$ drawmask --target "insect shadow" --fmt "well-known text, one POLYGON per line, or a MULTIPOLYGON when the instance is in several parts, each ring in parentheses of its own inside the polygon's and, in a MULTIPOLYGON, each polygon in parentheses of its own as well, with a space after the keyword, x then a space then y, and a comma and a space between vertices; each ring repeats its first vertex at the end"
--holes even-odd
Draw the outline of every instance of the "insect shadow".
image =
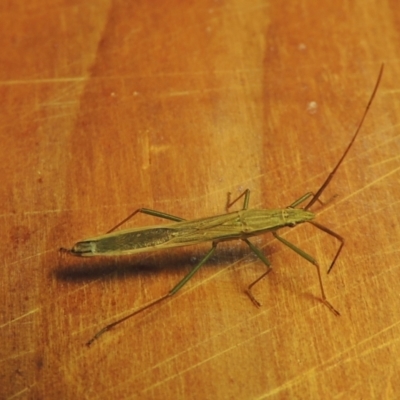
MULTIPOLYGON (((65 263, 63 258, 57 268, 50 273, 58 280, 68 282, 88 282, 100 279, 105 279, 110 278, 124 280, 128 277, 134 277, 158 275, 162 272, 173 273, 179 274, 186 269, 192 268, 202 256, 205 246, 199 245, 195 256, 193 256, 193 251, 188 250, 179 253, 171 251, 169 255, 161 252, 148 256, 143 260, 135 260, 136 257, 127 258, 123 259, 116 257, 112 259, 105 257, 99 260, 95 263, 91 260, 78 259, 78 262, 72 262, 65 263)), ((220 270, 221 263, 226 262, 227 266, 243 258, 252 256, 244 245, 234 247, 225 245, 220 247, 218 253, 213 256, 203 268, 210 269, 220 270)), ((274 254, 273 249, 269 247, 269 254, 274 254)))

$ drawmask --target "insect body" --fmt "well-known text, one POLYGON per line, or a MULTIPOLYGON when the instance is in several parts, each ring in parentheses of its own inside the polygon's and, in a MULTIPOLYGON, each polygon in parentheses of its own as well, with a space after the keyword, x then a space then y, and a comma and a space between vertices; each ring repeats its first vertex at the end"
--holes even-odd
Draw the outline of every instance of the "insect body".
MULTIPOLYGON (((155 250, 159 250, 211 241, 218 242, 236 239, 243 239, 282 228, 286 226, 292 227, 299 223, 310 221, 315 217, 314 213, 300 209, 289 209, 264 210, 246 209, 217 216, 188 221, 183 221, 172 224, 144 227, 114 232, 105 235, 87 239, 76 244, 69 252, 77 256, 94 256, 105 255, 109 256, 133 254, 155 250)), ((141 209, 141 213, 148 210, 141 209)))
POLYGON ((248 189, 231 203, 229 194, 226 208, 227 214, 187 221, 181 218, 157 211, 144 208, 135 211, 106 234, 77 242, 71 249, 60 249, 64 252, 76 256, 88 257, 93 256, 112 256, 132 254, 195 244, 211 241, 213 246, 204 257, 180 282, 165 295, 100 330, 86 345, 89 345, 107 331, 131 317, 155 305, 177 293, 208 260, 214 252, 219 242, 238 239, 243 240, 263 263, 268 269, 248 287, 247 293, 255 305, 261 305, 252 294, 252 288, 271 271, 271 264, 264 254, 249 240, 250 237, 268 232, 272 233, 275 238, 287 246, 316 267, 321 294, 321 300, 336 316, 341 314, 326 300, 321 274, 321 269, 317 261, 310 255, 278 235, 277 231, 284 227, 292 227, 298 224, 307 222, 337 239, 340 243, 339 247, 328 270, 328 274, 333 267, 344 245, 344 239, 338 234, 326 227, 314 221, 315 215, 309 208, 316 202, 321 202, 319 198, 330 182, 352 146, 361 128, 378 88, 383 71, 383 64, 372 94, 359 124, 349 144, 333 170, 316 193, 308 192, 285 209, 248 209, 250 194, 248 189), (174 221, 174 223, 119 231, 115 230, 137 213, 143 213, 174 221), (229 208, 244 196, 242 211, 228 212, 229 208), (304 208, 296 208, 301 204, 308 201, 304 208))

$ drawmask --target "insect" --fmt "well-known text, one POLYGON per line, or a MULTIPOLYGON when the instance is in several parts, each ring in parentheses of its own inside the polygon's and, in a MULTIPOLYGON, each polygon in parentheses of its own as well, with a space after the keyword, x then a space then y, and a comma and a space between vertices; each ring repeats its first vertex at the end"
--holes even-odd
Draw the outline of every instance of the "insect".
POLYGON ((267 268, 265 272, 247 287, 247 293, 254 304, 260 306, 252 291, 253 287, 271 271, 271 264, 267 257, 248 239, 254 236, 269 232, 278 240, 315 266, 318 278, 322 303, 326 305, 333 314, 340 315, 327 299, 325 293, 322 280, 320 265, 313 257, 285 239, 276 232, 283 227, 293 227, 299 224, 307 222, 336 239, 340 244, 327 272, 331 271, 342 250, 344 243, 343 237, 326 227, 314 221, 315 215, 310 209, 317 201, 322 203, 319 199, 345 158, 359 133, 377 91, 383 73, 384 65, 382 64, 376 83, 363 115, 351 140, 340 159, 325 181, 316 193, 308 192, 284 209, 248 209, 250 198, 249 188, 232 202, 229 193, 226 208, 227 214, 187 221, 182 218, 146 208, 141 208, 135 211, 104 235, 89 238, 78 242, 70 249, 60 248, 62 252, 81 257, 126 255, 191 245, 211 241, 212 247, 203 258, 182 280, 165 295, 151 302, 128 315, 102 328, 87 344, 89 346, 102 335, 117 325, 161 302, 177 293, 210 258, 214 253, 219 242, 239 239, 245 242, 267 268), (142 213, 174 221, 174 223, 115 231, 122 225, 138 213, 142 213), (243 197, 243 208, 239 211, 229 212, 229 208, 243 197), (296 208, 307 201, 306 205, 302 208, 296 208))

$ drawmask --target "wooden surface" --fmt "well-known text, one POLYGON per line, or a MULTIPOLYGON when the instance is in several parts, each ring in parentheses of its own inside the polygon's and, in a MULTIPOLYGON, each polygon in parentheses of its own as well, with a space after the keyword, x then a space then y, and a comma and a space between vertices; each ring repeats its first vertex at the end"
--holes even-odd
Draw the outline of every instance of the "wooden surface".
MULTIPOLYGON (((396 1, 358 0, 351 2, 306 0, 299 2, 265 1, 99 1, 3 1, 0 10, 1 187, 0 352, 0 399, 395 399, 399 392, 400 352, 400 277, 399 250, 400 138, 399 134, 400 10, 396 1), (89 349, 84 345, 97 330, 169 291, 210 248, 205 245, 122 258, 86 259, 59 257, 58 248, 106 231, 138 207, 148 207, 189 219, 223 213, 228 190, 237 195, 247 188, 252 190, 251 208, 285 207, 307 191, 317 190, 346 147, 365 108, 382 62, 387 63, 382 83, 358 140, 324 195, 326 201, 337 195, 319 214, 318 221, 345 237, 347 243, 332 273, 324 278, 327 296, 342 315, 336 318, 320 301, 315 268, 267 234, 253 240, 270 259, 275 270, 253 290, 264 306, 257 309, 243 292, 265 269, 242 242, 222 244, 213 258, 176 297, 148 313, 128 321, 106 334, 89 349)), ((307 224, 282 233, 284 237, 316 257, 326 270, 338 246, 332 238, 307 224)), ((138 216, 129 226, 161 222, 158 218, 138 216)))

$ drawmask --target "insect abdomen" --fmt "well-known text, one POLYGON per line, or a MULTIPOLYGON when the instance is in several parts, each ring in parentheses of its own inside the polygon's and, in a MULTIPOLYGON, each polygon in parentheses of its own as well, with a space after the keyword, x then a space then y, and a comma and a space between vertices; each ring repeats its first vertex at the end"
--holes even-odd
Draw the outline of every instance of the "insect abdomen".
POLYGON ((94 251, 99 254, 104 253, 111 253, 118 249, 118 252, 127 252, 142 249, 148 249, 163 244, 169 241, 172 237, 174 230, 167 228, 154 228, 140 231, 126 232, 119 235, 114 235, 106 236, 93 242, 95 248, 94 251))

